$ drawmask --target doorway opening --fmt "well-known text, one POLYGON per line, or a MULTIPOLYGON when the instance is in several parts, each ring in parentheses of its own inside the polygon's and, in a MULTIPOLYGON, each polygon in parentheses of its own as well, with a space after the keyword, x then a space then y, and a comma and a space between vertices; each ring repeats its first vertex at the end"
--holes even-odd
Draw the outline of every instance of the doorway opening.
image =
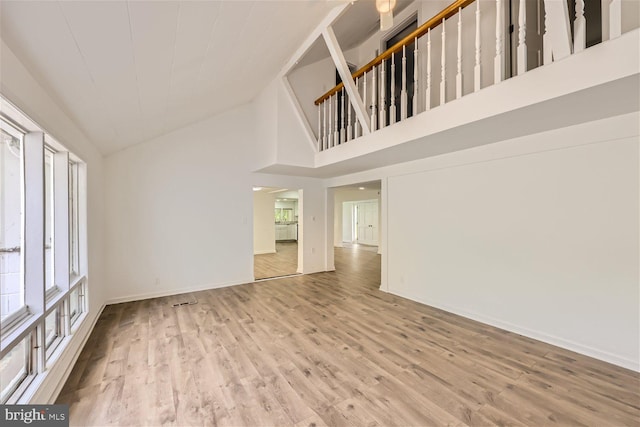
POLYGON ((382 220, 381 209, 382 205, 381 184, 380 180, 340 187, 336 187, 332 189, 334 201, 333 230, 333 247, 334 263, 336 271, 366 273, 372 280, 367 280, 367 283, 374 284, 376 289, 380 287, 381 267, 381 257, 383 246, 381 228, 382 220))
POLYGON ((377 247, 379 243, 378 239, 379 233, 379 221, 378 217, 379 205, 377 198, 372 200, 352 201, 346 201, 342 202, 342 245, 349 244, 358 244, 377 247))
MULTIPOLYGON (((386 87, 385 99, 388 100, 384 106, 386 117, 389 117, 389 123, 398 122, 401 120, 401 112, 402 74, 402 63, 403 51, 401 50, 392 54, 392 58, 386 61, 385 70, 386 76, 385 89, 386 87), (394 88, 394 96, 393 103, 396 107, 396 116, 394 120, 390 116, 392 85, 394 88), (392 73, 392 65, 395 71, 392 73)), ((407 111, 407 117, 413 116, 414 78, 414 57, 415 41, 406 45, 406 75, 407 111)), ((399 27, 398 31, 383 42, 383 49, 388 49, 405 38, 417 28, 417 15, 411 18, 408 22, 399 27)))
POLYGON ((298 190, 291 190, 284 188, 255 186, 253 188, 254 208, 254 278, 258 280, 293 275, 300 273, 298 253, 301 243, 298 217, 300 193, 298 190))

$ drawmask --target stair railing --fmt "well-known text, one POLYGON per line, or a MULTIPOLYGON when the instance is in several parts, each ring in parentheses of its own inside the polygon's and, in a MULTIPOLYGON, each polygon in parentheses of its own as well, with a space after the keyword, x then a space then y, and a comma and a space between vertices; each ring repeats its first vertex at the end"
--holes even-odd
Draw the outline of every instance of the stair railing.
MULTIPOLYGON (((417 28, 408 35, 352 74, 357 91, 365 106, 371 132, 378 130, 447 102, 455 95, 455 99, 461 98, 466 93, 482 89, 484 68, 488 65, 482 63, 482 18, 480 0, 456 0, 417 28), (462 10, 475 3, 475 37, 473 61, 473 77, 463 76, 463 31, 474 26, 463 27, 462 10), (454 53, 447 50, 447 34, 444 23, 451 19, 457 19, 455 81, 447 81, 447 55, 454 53), (437 71, 432 70, 433 54, 432 31, 442 25, 440 33, 440 60, 439 97, 434 97, 434 82, 437 71), (409 55, 413 55, 413 88, 409 92, 407 62, 409 55), (398 98, 396 94, 396 67, 401 72, 398 98), (419 55, 426 55, 425 70, 419 70, 419 55), (427 37, 420 49, 418 40, 427 37), (449 84, 455 85, 455 90, 450 90, 449 84), (419 86, 423 86, 423 92, 419 93, 419 86), (395 61, 399 56, 398 68, 395 61), (465 86, 472 83, 472 88, 465 86)), ((319 152, 350 142, 364 134, 356 114, 352 114, 354 106, 345 90, 344 83, 340 83, 315 100, 318 116, 317 143, 319 152)), ((495 0, 495 53, 493 63, 493 85, 507 78, 507 56, 505 48, 505 7, 508 0, 495 0)), ((513 70, 509 74, 516 76, 523 74, 535 65, 527 64, 527 4, 532 0, 518 0, 518 16, 515 23, 514 56, 513 70)), ((560 0, 538 0, 539 13, 541 22, 539 26, 541 45, 548 48, 538 48, 538 66, 552 62, 551 38, 548 33, 548 12, 543 6, 548 3, 555 8, 564 2, 560 0)), ((585 49, 585 27, 584 0, 569 0, 575 2, 575 17, 570 17, 573 25, 573 45, 568 49, 576 53, 585 49)), ((612 0, 609 6, 609 39, 621 35, 621 0, 612 0)))

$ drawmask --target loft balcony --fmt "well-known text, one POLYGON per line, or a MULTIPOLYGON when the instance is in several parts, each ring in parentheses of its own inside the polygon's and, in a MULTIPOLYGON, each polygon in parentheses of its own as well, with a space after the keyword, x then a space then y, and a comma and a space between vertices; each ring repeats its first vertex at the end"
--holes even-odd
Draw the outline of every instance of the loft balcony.
MULTIPOLYGON (((336 8, 305 42, 283 72, 282 80, 296 116, 304 131, 306 155, 286 156, 260 168, 262 172, 319 176, 334 176, 418 159, 632 112, 639 111, 640 34, 637 2, 618 1, 598 2, 547 0, 458 0, 425 19, 433 2, 398 2, 402 9, 396 16, 397 26, 389 32, 381 33, 362 23, 354 24, 375 10, 370 2, 358 2, 336 8), (365 57, 377 45, 381 54, 365 57), (358 37, 357 28, 369 29, 358 37)), ((278 136, 276 144, 286 144, 286 137, 278 136)))

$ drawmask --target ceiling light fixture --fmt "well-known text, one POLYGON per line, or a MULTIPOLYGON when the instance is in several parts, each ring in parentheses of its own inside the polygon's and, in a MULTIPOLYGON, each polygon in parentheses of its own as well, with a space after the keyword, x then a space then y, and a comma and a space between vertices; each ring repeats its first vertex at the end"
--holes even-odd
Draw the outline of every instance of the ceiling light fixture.
POLYGON ((380 15, 380 30, 385 31, 391 29, 393 25, 393 10, 396 5, 396 0, 376 0, 376 8, 380 15))
POLYGON ((359 187, 359 190, 365 190, 365 187, 359 187))
POLYGON ((260 187, 254 186, 253 189, 254 192, 260 191, 264 188, 262 187, 260 187))

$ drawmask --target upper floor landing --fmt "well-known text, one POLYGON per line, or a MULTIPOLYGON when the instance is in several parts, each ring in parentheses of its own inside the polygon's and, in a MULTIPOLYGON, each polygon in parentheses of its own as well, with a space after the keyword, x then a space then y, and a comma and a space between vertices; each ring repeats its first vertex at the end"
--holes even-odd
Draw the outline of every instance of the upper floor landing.
MULTIPOLYGON (((640 56, 639 3, 634 1, 604 0, 600 3, 569 0, 458 0, 437 10, 437 2, 400 3, 403 7, 394 20, 397 25, 387 32, 373 31, 364 24, 350 26, 371 3, 360 2, 335 8, 304 43, 284 69, 273 90, 262 97, 276 97, 278 109, 273 110, 274 151, 260 167, 261 172, 328 177, 399 163, 640 110, 640 56), (369 28, 369 32, 359 36, 356 28, 369 28)), ((266 107, 270 100, 262 99, 266 107)))

